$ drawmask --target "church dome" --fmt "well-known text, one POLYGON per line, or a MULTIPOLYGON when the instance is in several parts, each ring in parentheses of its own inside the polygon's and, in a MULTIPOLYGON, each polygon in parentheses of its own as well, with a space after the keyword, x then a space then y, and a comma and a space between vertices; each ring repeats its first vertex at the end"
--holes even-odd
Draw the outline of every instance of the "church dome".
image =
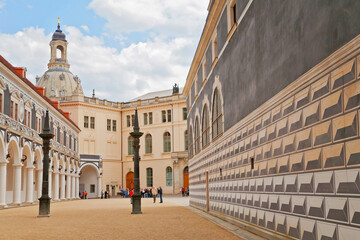
POLYGON ((61 40, 66 42, 66 36, 62 31, 60 28, 60 25, 58 24, 57 30, 53 33, 52 38, 52 40, 61 40))
POLYGON ((51 98, 54 98, 70 96, 78 94, 82 94, 82 89, 79 77, 73 75, 70 71, 62 69, 49 69, 36 81, 36 85, 39 86, 45 87, 45 95, 51 98))
POLYGON ((60 23, 58 21, 58 26, 50 42, 50 60, 48 64, 48 69, 40 78, 36 77, 36 85, 41 87, 45 87, 45 95, 50 98, 55 100, 59 98, 67 97, 77 95, 83 95, 83 91, 80 79, 72 74, 69 69, 70 69, 70 65, 67 59, 67 47, 68 43, 65 38, 66 38, 65 34, 61 31, 60 27, 60 23))

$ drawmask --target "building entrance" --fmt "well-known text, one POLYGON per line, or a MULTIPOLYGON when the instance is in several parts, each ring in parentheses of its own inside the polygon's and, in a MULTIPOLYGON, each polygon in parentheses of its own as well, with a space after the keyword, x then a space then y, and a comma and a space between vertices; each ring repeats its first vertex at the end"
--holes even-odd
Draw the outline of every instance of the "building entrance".
POLYGON ((126 176, 126 188, 129 189, 133 189, 134 185, 134 173, 132 172, 128 172, 126 176))
POLYGON ((189 177, 188 166, 184 168, 183 173, 183 177, 184 181, 183 185, 185 189, 189 187, 189 177))

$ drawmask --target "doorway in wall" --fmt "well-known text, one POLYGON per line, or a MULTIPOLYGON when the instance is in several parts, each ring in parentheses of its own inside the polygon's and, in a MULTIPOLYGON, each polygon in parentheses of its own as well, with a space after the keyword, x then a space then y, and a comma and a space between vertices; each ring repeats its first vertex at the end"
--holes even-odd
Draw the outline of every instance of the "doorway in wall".
POLYGON ((129 189, 133 189, 134 185, 134 172, 128 172, 126 176, 126 188, 129 189))

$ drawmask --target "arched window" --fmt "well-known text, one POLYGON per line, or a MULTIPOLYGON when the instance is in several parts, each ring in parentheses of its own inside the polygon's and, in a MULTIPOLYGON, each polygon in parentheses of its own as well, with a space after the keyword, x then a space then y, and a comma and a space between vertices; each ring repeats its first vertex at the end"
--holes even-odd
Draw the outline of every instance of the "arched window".
POLYGON ((190 148, 189 153, 190 159, 193 155, 193 147, 194 149, 193 142, 193 137, 192 130, 192 126, 190 126, 189 135, 189 150, 190 148))
POLYGON ((152 138, 151 134, 147 134, 145 137, 145 153, 147 154, 152 153, 152 138))
POLYGON ((207 146, 210 142, 210 133, 209 118, 209 114, 207 105, 206 104, 203 111, 202 126, 202 147, 203 147, 207 146))
POLYGON ((172 169, 169 165, 166 169, 166 186, 172 186, 172 169))
POLYGON ((213 101, 212 116, 212 137, 213 139, 223 132, 222 125, 222 115, 223 117, 222 109, 222 105, 220 97, 218 91, 218 89, 215 89, 213 101))
POLYGON ((147 187, 153 187, 153 169, 151 168, 147 168, 146 171, 147 187))
POLYGON ((198 117, 196 117, 195 124, 195 154, 197 154, 200 150, 200 132, 199 121, 198 117))
POLYGON ((133 147, 134 139, 132 136, 129 136, 128 141, 128 155, 133 155, 134 153, 133 147))
POLYGON ((164 152, 171 152, 171 136, 169 132, 165 132, 163 136, 163 144, 164 144, 163 148, 164 152))
POLYGON ((185 130, 184 135, 184 148, 186 152, 188 149, 188 137, 187 130, 185 130))

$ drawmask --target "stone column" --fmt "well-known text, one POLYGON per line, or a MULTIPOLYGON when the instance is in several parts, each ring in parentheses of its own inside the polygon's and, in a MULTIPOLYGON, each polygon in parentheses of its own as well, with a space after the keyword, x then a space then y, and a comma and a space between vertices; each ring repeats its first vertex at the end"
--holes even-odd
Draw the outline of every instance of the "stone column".
POLYGON ((76 199, 80 199, 79 194, 79 176, 77 175, 75 179, 76 180, 75 185, 75 195, 76 199))
POLYGON ((61 173, 61 183, 60 192, 61 190, 60 194, 60 198, 61 200, 65 200, 65 174, 63 173, 61 173))
POLYGON ((71 190, 71 199, 75 199, 75 177, 73 174, 71 177, 71 185, 72 183, 71 190))
POLYGON ((13 203, 16 204, 21 204, 21 170, 22 166, 21 164, 15 165, 15 164, 13 165, 15 169, 14 174, 14 181, 13 198, 13 203))
POLYGON ((6 184, 7 166, 7 162, 0 162, 0 208, 5 208, 7 206, 6 203, 6 184))
POLYGON ((53 200, 58 201, 59 199, 59 174, 60 173, 56 172, 54 174, 54 188, 56 189, 53 189, 53 200))
POLYGON ((34 188, 33 187, 34 177, 33 172, 34 174, 34 167, 28 167, 27 170, 27 197, 26 202, 29 203, 33 203, 34 188))
POLYGON ((67 177, 66 182, 66 199, 68 199, 68 201, 71 197, 71 177, 68 173, 66 176, 67 176, 66 179, 67 177))
POLYGON ((42 169, 40 169, 38 170, 38 174, 37 178, 38 176, 38 180, 37 183, 38 181, 38 185, 37 192, 38 198, 40 198, 42 194, 42 179, 43 173, 42 169))
POLYGON ((54 198, 52 196, 52 170, 49 170, 48 179, 48 195, 50 198, 50 199, 54 198))
POLYGON ((101 195, 101 177, 100 175, 97 179, 97 197, 99 197, 100 199, 101 195))

